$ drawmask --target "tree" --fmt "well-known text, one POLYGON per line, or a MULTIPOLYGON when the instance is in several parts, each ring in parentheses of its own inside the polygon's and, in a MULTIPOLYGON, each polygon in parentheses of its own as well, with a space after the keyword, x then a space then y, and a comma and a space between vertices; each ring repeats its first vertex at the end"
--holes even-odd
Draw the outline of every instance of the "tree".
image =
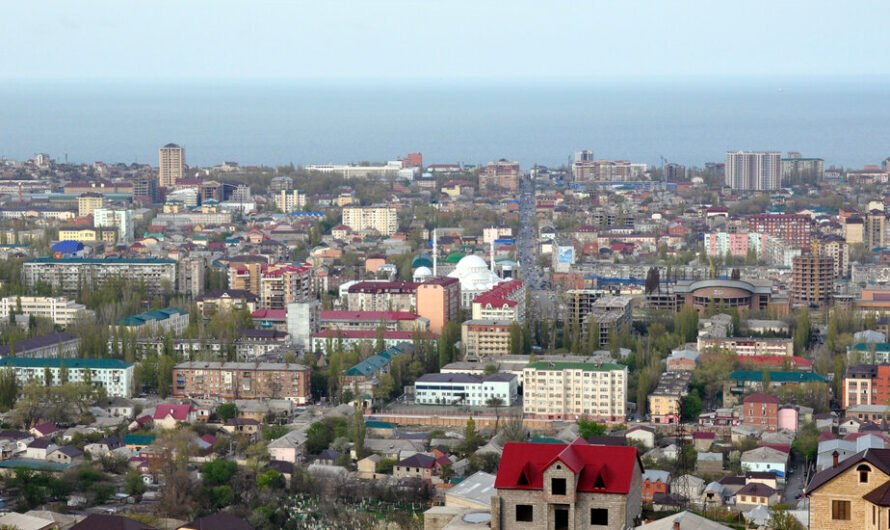
POLYGON ((358 459, 364 458, 365 454, 365 446, 366 428, 364 415, 361 407, 357 405, 353 417, 353 433, 352 442, 358 459))
POLYGON ((702 401, 697 390, 693 390, 687 395, 683 401, 682 415, 685 420, 691 420, 689 421, 697 420, 702 410, 702 401))
POLYGON ((808 308, 802 307, 799 312, 795 324, 793 338, 795 355, 801 356, 805 354, 810 342, 811 328, 811 322, 808 308))
POLYGON ((486 402, 486 406, 490 407, 495 409, 496 421, 494 432, 497 433, 499 428, 500 418, 500 409, 504 404, 503 399, 496 397, 490 397, 486 402))
POLYGON ((805 528, 794 516, 790 514, 783 508, 777 506, 772 508, 772 513, 768 527, 774 530, 805 530, 805 528))
POLYGON ((645 281, 645 293, 650 294, 658 290, 660 283, 660 273, 658 267, 650 267, 647 274, 645 281))
POLYGON ((582 418, 577 420, 577 424, 579 428, 579 436, 586 440, 594 436, 599 436, 605 434, 606 430, 606 426, 591 420, 582 418))
POLYGON ((502 429, 500 431, 499 435, 501 443, 514 442, 525 442, 528 438, 528 430, 525 428, 521 414, 507 418, 502 429))
POLYGON ((164 354, 160 356, 158 363, 158 392, 162 398, 168 397, 170 393, 170 388, 172 384, 172 376, 175 365, 174 359, 170 355, 164 354))
POLYGON ((3 369, 0 373, 0 410, 5 411, 9 410, 15 405, 20 389, 14 370, 10 369, 3 369))
POLYGON ((233 403, 226 403, 217 407, 216 414, 219 419, 224 422, 237 417, 238 413, 238 407, 233 403))
POLYGON ((140 495, 145 492, 146 487, 140 474, 135 470, 131 470, 127 472, 125 479, 125 490, 129 495, 134 496, 140 495))

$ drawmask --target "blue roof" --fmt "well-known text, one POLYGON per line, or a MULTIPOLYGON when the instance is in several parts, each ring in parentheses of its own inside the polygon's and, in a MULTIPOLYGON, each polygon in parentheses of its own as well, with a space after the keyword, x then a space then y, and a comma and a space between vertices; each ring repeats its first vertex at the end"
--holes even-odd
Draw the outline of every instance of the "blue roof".
POLYGON ((133 326, 140 326, 149 321, 160 321, 165 320, 174 315, 181 315, 188 314, 188 311, 179 308, 169 307, 164 309, 147 311, 139 314, 126 317, 116 322, 116 325, 133 326))
POLYGON ((44 460, 17 458, 8 459, 0 461, 0 468, 7 469, 24 468, 34 470, 54 472, 64 472, 70 467, 68 464, 49 462, 44 460))
POLYGON ((374 355, 367 358, 346 370, 344 375, 351 376, 363 376, 367 377, 372 375, 389 365, 393 357, 403 353, 401 346, 397 345, 386 349, 374 355))
POLYGON ((52 245, 51 250, 54 252, 58 252, 64 254, 70 254, 78 252, 84 249, 84 244, 81 242, 69 240, 64 240, 52 245))

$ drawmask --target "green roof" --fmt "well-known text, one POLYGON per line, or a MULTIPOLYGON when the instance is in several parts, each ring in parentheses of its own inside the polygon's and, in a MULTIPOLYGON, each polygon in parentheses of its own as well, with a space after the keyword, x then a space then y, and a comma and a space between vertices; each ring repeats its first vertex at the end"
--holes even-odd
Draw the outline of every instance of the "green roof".
POLYGON ((890 343, 870 343, 860 342, 852 345, 849 349, 861 352, 870 352, 873 350, 876 352, 890 352, 890 343))
MULTIPOLYGON (((828 379, 824 376, 809 372, 767 371, 770 382, 789 383, 820 382, 827 382, 828 379)), ((746 382, 762 382, 764 371, 750 370, 739 370, 730 373, 730 378, 737 381, 746 382)))
POLYGON ((539 370, 552 370, 556 371, 569 370, 600 371, 605 371, 622 370, 627 369, 625 365, 614 363, 605 363, 601 364, 581 362, 564 362, 539 361, 528 364, 526 368, 533 368, 539 370))
POLYGON ((459 262, 465 255, 459 252, 453 252, 445 258, 445 262, 451 264, 455 264, 459 262))
POLYGON ((33 368, 42 368, 47 367, 52 368, 59 367, 62 363, 67 368, 113 369, 125 369, 134 365, 119 359, 67 359, 7 357, 0 359, 0 367, 33 368))
POLYGON ((123 443, 126 445, 143 445, 147 446, 152 444, 156 438, 156 435, 145 435, 129 434, 124 436, 123 443))
POLYGON ((556 438, 544 436, 536 436, 531 439, 531 443, 548 444, 557 444, 566 445, 564 441, 556 438))
POLYGON ((365 424, 366 428, 377 429, 395 429, 395 424, 383 421, 377 420, 366 420, 365 424))
POLYGON ((70 467, 69 464, 50 462, 43 460, 16 458, 9 459, 0 461, 0 468, 7 469, 23 468, 33 470, 53 472, 64 472, 70 467))

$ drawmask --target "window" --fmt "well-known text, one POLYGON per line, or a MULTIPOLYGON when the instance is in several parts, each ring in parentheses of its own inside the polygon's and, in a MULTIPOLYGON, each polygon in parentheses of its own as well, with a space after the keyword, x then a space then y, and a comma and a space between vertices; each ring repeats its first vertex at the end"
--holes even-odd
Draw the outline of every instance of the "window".
POLYGON ((591 508, 590 513, 590 524, 604 526, 608 525, 608 509, 602 508, 591 508))
POLYGON ((856 469, 858 473, 859 479, 859 483, 863 484, 867 484, 869 481, 869 474, 871 470, 869 466, 863 464, 857 467, 856 469))
POLYGON ((551 494, 556 495, 566 495, 566 478, 551 478, 551 494))
POLYGON ((851 505, 850 501, 832 500, 832 520, 850 520, 851 516, 851 505))
POLYGON ((533 522, 533 505, 518 504, 516 507, 516 522, 533 522))

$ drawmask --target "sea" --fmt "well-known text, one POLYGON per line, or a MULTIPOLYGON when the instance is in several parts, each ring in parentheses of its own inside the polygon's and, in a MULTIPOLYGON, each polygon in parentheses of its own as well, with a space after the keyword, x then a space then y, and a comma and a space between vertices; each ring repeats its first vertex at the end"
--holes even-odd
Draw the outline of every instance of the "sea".
POLYGON ((188 164, 209 166, 232 160, 243 165, 298 165, 392 160, 411 152, 422 151, 425 163, 479 163, 504 158, 530 165, 557 166, 568 162, 576 150, 589 149, 601 159, 620 159, 658 164, 664 160, 692 166, 723 160, 726 150, 799 151, 803 156, 824 158, 827 166, 859 167, 878 163, 890 156, 890 79, 786 79, 665 81, 642 79, 630 81, 502 82, 445 81, 364 82, 360 81, 90 81, 5 81, 0 84, 0 157, 23 161, 42 151, 58 160, 157 163, 157 148, 172 141, 185 147, 188 164))

